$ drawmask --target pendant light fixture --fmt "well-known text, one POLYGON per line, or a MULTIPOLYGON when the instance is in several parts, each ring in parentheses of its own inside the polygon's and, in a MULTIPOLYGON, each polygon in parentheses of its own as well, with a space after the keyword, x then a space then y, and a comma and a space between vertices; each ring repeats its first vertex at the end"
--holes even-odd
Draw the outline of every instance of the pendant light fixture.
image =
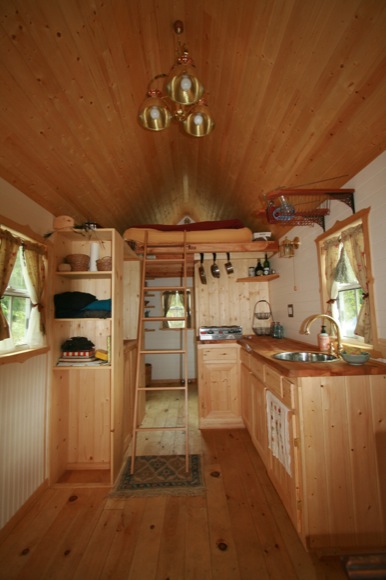
POLYGON ((179 37, 183 30, 183 21, 176 21, 173 26, 174 30, 178 37, 176 61, 168 74, 159 74, 150 81, 146 97, 139 110, 139 122, 143 128, 154 131, 161 131, 169 127, 172 119, 181 123, 185 132, 192 136, 199 137, 209 135, 215 126, 209 111, 204 95, 204 87, 196 75, 195 66, 185 45, 181 44, 179 37), (164 79, 164 85, 161 89, 154 86, 159 79, 164 79))

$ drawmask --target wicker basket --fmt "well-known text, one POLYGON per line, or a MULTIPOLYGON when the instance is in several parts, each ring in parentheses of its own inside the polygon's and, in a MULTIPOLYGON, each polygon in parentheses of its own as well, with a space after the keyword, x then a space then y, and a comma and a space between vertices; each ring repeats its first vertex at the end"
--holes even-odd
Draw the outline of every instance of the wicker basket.
POLYGON ((97 269, 99 271, 111 271, 112 267, 112 257, 110 256, 106 256, 96 261, 97 269))
POLYGON ((269 335, 271 334, 271 323, 272 313, 270 305, 266 300, 260 300, 255 304, 254 311, 252 321, 252 329, 256 336, 269 335))
POLYGON ((72 254, 67 256, 66 255, 65 261, 69 264, 71 265, 71 270, 74 271, 88 271, 90 259, 88 255, 82 254, 72 254))

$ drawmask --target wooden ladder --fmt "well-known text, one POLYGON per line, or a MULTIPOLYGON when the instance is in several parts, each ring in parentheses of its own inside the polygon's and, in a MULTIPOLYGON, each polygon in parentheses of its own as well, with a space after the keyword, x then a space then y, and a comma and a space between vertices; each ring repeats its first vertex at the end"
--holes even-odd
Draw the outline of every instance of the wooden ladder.
POLYGON ((155 257, 151 253, 153 245, 148 243, 147 234, 145 238, 141 282, 138 333, 138 346, 136 362, 136 370, 131 461, 131 473, 134 473, 138 433, 142 432, 167 431, 179 431, 185 433, 185 466, 187 473, 189 469, 189 445, 188 422, 188 389, 187 328, 188 315, 187 286, 187 255, 186 234, 184 232, 184 240, 182 244, 171 245, 153 244, 163 249, 162 258, 155 257), (157 427, 142 427, 139 418, 139 400, 141 395, 152 391, 182 391, 184 395, 184 413, 182 425, 157 427), (183 378, 181 386, 151 387, 141 383, 141 377, 143 381, 144 358, 145 354, 168 355, 180 355, 182 359, 183 378), (145 349, 145 325, 150 322, 164 322, 173 323, 178 321, 184 322, 180 329, 182 333, 182 347, 178 349, 145 349), (145 302, 147 293, 159 293, 160 297, 166 291, 174 291, 182 294, 184 298, 184 316, 145 316, 146 307, 145 302), (170 265, 182 265, 181 285, 171 286, 147 286, 148 270, 156 264, 170 265), (182 257, 174 258, 175 254, 182 255, 182 257))

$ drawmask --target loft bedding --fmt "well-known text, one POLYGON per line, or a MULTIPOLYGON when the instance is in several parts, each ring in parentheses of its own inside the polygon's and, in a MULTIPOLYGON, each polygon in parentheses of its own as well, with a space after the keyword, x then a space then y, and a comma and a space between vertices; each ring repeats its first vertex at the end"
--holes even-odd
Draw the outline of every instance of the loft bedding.
POLYGON ((191 243, 227 243, 252 242, 252 231, 248 228, 238 219, 231 220, 196 222, 188 224, 174 225, 151 224, 134 226, 129 228, 124 232, 123 236, 126 241, 141 244, 145 242, 146 235, 148 243, 179 243, 183 242, 185 237, 186 242, 191 243))

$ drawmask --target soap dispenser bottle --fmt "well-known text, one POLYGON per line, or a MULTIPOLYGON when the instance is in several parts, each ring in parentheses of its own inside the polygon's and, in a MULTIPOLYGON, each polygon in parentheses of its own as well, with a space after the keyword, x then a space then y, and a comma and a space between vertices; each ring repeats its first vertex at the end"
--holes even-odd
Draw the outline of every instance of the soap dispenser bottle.
POLYGON ((330 341, 330 337, 326 330, 326 329, 325 325, 322 325, 321 330, 321 331, 318 336, 318 342, 319 350, 322 352, 328 352, 329 350, 330 341))

